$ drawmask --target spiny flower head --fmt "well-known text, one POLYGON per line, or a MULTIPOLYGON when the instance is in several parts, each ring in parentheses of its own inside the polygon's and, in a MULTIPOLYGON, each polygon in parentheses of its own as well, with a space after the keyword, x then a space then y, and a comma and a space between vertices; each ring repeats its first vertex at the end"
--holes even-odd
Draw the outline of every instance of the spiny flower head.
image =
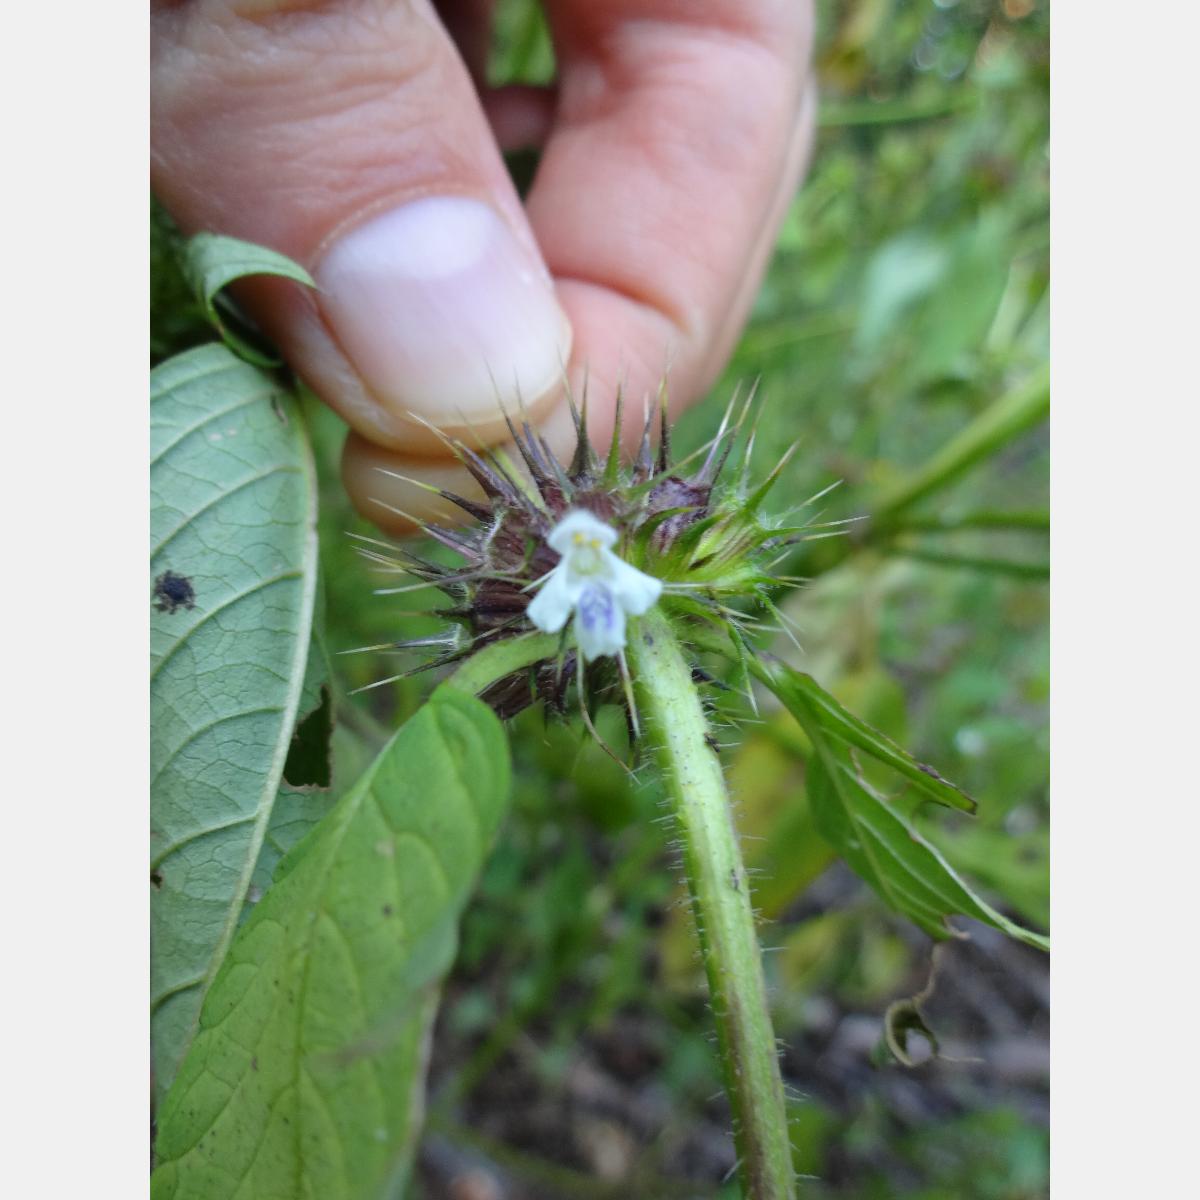
POLYGON ((366 557, 412 574, 421 586, 434 585, 452 601, 437 612, 454 626, 444 635, 393 644, 389 649, 441 651, 413 671, 455 663, 494 641, 535 631, 563 632, 558 655, 493 685, 484 696, 505 717, 541 697, 560 710, 572 680, 585 673, 590 692, 614 689, 627 616, 638 616, 656 602, 679 623, 706 621, 724 628, 739 648, 748 617, 740 606, 750 601, 775 612, 769 590, 779 582, 771 570, 794 543, 816 535, 823 526, 774 523, 760 516, 761 505, 790 457, 791 450, 761 484, 751 489, 747 475, 754 434, 740 440, 753 397, 744 402, 735 421, 736 395, 712 441, 685 460, 673 464, 664 392, 660 396, 659 440, 653 448, 654 414, 648 414, 639 448, 631 463, 621 461, 621 398, 618 393, 614 436, 603 460, 588 439, 586 393, 581 412, 568 396, 578 441, 570 463, 563 465, 527 420, 507 424, 528 476, 527 481, 501 450, 472 449, 456 438, 443 439, 484 491, 484 503, 434 489, 472 519, 463 529, 424 524, 424 533, 454 552, 460 562, 447 566, 398 547, 389 556, 365 547, 366 557), (741 441, 743 462, 735 480, 718 483, 734 447, 741 441))

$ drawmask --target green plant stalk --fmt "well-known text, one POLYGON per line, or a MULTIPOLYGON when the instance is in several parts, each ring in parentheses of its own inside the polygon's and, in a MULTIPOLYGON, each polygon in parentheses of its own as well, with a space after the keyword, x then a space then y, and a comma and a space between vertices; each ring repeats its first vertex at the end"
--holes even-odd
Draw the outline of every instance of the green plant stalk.
POLYGON ((557 634, 534 633, 492 643, 465 660, 445 681, 447 685, 474 696, 483 692, 488 686, 507 675, 547 658, 553 658, 558 651, 561 639, 557 634))
POLYGON ((998 399, 945 445, 919 470, 879 496, 874 505, 873 532, 891 528, 897 517, 919 501, 949 485, 973 466, 1019 435, 1044 420, 1049 410, 1049 367, 1043 367, 1035 372, 1020 385, 998 399))
POLYGON ((905 558, 937 566, 971 570, 976 572, 1005 575, 1015 578, 1045 581, 1050 577, 1050 565, 1049 561, 1037 562, 1026 562, 990 557, 954 554, 921 547, 910 547, 896 545, 886 548, 885 553, 893 557, 905 558))
POLYGON ((950 532, 969 529, 985 529, 1029 531, 1039 533, 1050 532, 1050 512, 1045 509, 1032 510, 987 510, 966 512, 958 514, 938 514, 902 517, 897 526, 898 532, 950 532))
POLYGON ((740 1174, 748 1200, 782 1200, 796 1196, 786 1109, 750 894, 719 759, 708 743, 708 727, 687 660, 666 617, 657 607, 631 624, 627 651, 639 712, 662 772, 665 786, 679 823, 687 880, 715 1016, 726 1089, 732 1108, 740 1174))
POLYGON ((922 103, 907 100, 886 102, 875 101, 840 103, 835 102, 823 103, 820 107, 818 121, 820 128, 839 128, 899 123, 940 118, 973 108, 979 103, 975 95, 967 94, 962 96, 922 103))
MULTIPOLYGON (((733 1115, 739 1168, 748 1200, 794 1200, 796 1193, 785 1103, 747 877, 739 849, 721 765, 707 740, 708 728, 687 660, 664 613, 656 608, 631 624, 627 651, 638 705, 680 825, 687 879, 714 1010, 724 1077, 733 1115)), ((476 696, 497 679, 556 653, 560 644, 559 635, 533 634, 492 644, 465 661, 445 683, 476 696)))

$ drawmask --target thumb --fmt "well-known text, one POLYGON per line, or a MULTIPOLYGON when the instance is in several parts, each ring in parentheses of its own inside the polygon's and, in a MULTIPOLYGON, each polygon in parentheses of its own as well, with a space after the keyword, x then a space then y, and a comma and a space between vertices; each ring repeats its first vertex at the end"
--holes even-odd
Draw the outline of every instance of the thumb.
POLYGON ((436 458, 442 445, 422 422, 496 441, 504 432, 502 409, 522 401, 535 416, 553 405, 570 352, 571 332, 463 63, 428 2, 382 3, 375 0, 187 0, 155 8, 152 29, 152 183, 159 197, 187 232, 209 230, 269 245, 308 267, 319 285, 315 294, 278 278, 246 280, 238 295, 306 382, 370 443, 436 458))

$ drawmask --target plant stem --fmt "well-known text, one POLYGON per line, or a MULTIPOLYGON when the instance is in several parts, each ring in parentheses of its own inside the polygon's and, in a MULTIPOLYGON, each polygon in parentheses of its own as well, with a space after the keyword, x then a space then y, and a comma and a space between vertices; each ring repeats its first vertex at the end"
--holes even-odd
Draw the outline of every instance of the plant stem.
POLYGON ((904 558, 929 564, 974 571, 978 573, 987 573, 1005 575, 1015 578, 1044 581, 1050 578, 1050 562, 1027 562, 991 557, 961 555, 920 547, 909 547, 895 544, 884 551, 890 556, 904 558))
POLYGON ((835 128, 889 124, 940 118, 974 107, 977 101, 973 95, 917 104, 906 100, 854 102, 844 103, 829 102, 821 104, 818 121, 821 128, 835 128))
POLYGON ((990 455, 1017 436, 1044 420, 1049 410, 1049 367, 1043 367, 1034 372, 1017 387, 998 399, 948 442, 919 470, 879 496, 874 505, 873 532, 888 530, 896 523, 896 518, 919 501, 949 485, 976 463, 990 455))
POLYGON ((708 728, 688 663, 664 614, 655 608, 631 625, 627 653, 638 703, 679 822, 688 885, 715 1016, 726 1089, 731 1104, 741 1177, 748 1200, 785 1200, 796 1195, 784 1097, 747 878, 742 862, 721 765, 707 741, 708 728))
POLYGON ((558 634, 533 633, 492 643, 465 660, 445 681, 445 685, 476 696, 493 683, 507 675, 545 659, 552 659, 557 655, 561 640, 558 634))
POLYGON ((952 532, 966 529, 1013 530, 1046 533, 1050 528, 1050 518, 1048 509, 1031 510, 988 510, 916 516, 905 516, 899 519, 896 526, 898 532, 952 532))

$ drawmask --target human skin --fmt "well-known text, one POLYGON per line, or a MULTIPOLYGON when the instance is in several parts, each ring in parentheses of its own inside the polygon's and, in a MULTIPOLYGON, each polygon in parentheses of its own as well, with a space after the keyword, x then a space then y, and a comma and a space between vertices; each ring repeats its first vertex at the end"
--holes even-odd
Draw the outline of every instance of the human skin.
POLYGON ((487 88, 484 78, 491 0, 157 0, 152 5, 152 185, 185 232, 208 230, 268 245, 307 266, 319 289, 262 276, 239 284, 239 299, 311 388, 349 423, 342 477, 356 508, 388 532, 407 533, 413 520, 443 515, 444 504, 413 480, 472 494, 473 487, 430 426, 489 444, 506 439, 503 413, 523 406, 561 454, 573 440, 564 387, 579 393, 587 377, 591 435, 610 438, 618 382, 627 396, 627 439, 640 427, 643 397, 654 397, 665 372, 675 412, 700 398, 721 370, 742 327, 811 147, 815 102, 808 71, 812 0, 546 0, 559 74, 552 88, 487 88), (505 169, 502 152, 530 145, 542 150, 537 174, 523 204, 505 169))

